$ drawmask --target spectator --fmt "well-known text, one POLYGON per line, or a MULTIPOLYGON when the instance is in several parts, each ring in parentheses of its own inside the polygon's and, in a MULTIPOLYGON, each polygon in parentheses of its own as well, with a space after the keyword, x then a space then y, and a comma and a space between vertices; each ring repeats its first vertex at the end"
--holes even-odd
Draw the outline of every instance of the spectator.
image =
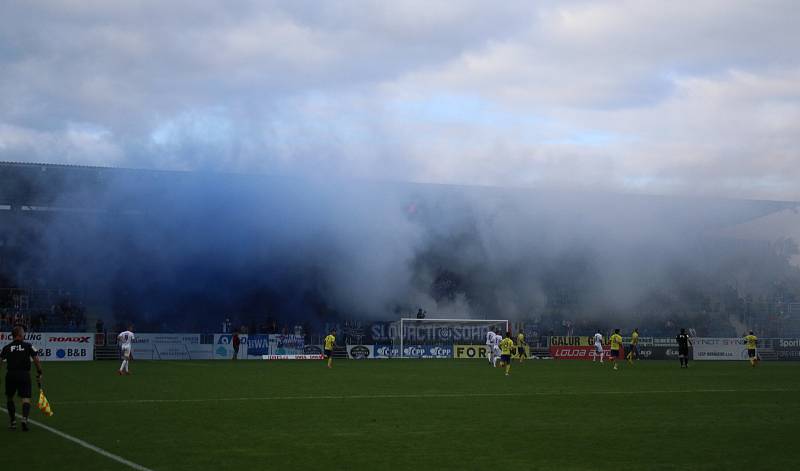
POLYGON ((104 331, 104 323, 102 319, 97 319, 96 324, 96 332, 99 333, 103 333, 104 331))
POLYGON ((425 319, 426 311, 420 308, 417 313, 416 316, 417 319, 425 319))

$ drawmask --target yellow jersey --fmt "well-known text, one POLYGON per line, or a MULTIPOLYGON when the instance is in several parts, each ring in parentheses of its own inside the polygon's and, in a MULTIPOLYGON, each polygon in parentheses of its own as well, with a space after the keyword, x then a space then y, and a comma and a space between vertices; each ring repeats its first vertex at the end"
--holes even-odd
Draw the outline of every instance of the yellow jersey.
POLYGON ((757 340, 757 336, 750 334, 752 335, 749 335, 745 336, 746 345, 748 350, 756 349, 757 340))
POLYGON ((633 345, 637 345, 638 343, 639 334, 638 333, 634 331, 631 335, 631 344, 633 345))
POLYGON ((500 346, 502 356, 503 355, 511 355, 511 349, 514 348, 514 344, 512 339, 507 337, 502 340, 501 341, 499 346, 500 346))
POLYGON ((618 334, 617 335, 616 333, 611 335, 610 340, 610 349, 613 350, 619 350, 621 346, 623 341, 622 337, 618 334))
POLYGON ((525 337, 523 333, 521 332, 520 332, 517 337, 517 346, 523 346, 525 343, 525 337))
POLYGON ((324 349, 327 350, 333 350, 333 349, 335 342, 335 336, 331 334, 330 334, 324 338, 324 349))

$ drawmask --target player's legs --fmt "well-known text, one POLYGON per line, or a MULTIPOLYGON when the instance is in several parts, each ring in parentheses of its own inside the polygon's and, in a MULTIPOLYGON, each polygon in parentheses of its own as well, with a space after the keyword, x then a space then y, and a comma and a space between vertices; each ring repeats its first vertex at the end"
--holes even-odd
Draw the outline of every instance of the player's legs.
POLYGON ((616 362, 619 355, 619 351, 617 350, 611 350, 610 355, 611 362, 613 366, 613 369, 615 370, 619 369, 616 362))
POLYGON ((19 394, 22 404, 22 413, 23 417, 22 424, 22 431, 28 431, 28 419, 31 407, 31 381, 29 375, 26 374, 24 378, 19 378, 19 394))
MULTIPOLYGON (((596 353, 595 358, 599 353, 600 363, 604 363, 604 351, 602 345, 598 344, 595 344, 595 351, 596 353)), ((594 357, 593 360, 594 362, 594 357)))
POLYGON ((121 375, 125 374, 129 374, 129 368, 131 348, 129 347, 123 347, 122 352, 123 360, 119 369, 119 374, 121 375))
POLYGON ((332 350, 324 350, 324 354, 327 359, 327 366, 328 368, 332 368, 332 350))
POLYGON ((9 417, 9 428, 14 429, 16 428, 16 410, 14 401, 14 397, 17 391, 17 386, 15 378, 11 374, 7 374, 6 377, 5 392, 7 400, 6 407, 9 417))
POLYGON ((118 374, 123 374, 125 371, 127 366, 128 356, 125 348, 122 348, 122 361, 118 371, 120 373, 118 374))
POLYGON ((505 355, 501 355, 501 367, 505 366, 505 375, 508 376, 510 371, 512 359, 511 355, 507 355, 503 354, 505 355))

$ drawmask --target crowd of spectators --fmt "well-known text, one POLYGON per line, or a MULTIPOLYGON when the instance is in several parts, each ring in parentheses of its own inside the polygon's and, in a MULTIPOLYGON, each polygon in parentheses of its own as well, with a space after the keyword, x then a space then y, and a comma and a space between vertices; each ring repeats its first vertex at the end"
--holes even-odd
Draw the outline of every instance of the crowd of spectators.
POLYGON ((33 308, 22 306, 17 302, 4 302, 0 309, 0 329, 8 331, 15 326, 20 325, 29 331, 64 331, 69 332, 86 330, 86 313, 84 307, 66 298, 46 308, 33 308))

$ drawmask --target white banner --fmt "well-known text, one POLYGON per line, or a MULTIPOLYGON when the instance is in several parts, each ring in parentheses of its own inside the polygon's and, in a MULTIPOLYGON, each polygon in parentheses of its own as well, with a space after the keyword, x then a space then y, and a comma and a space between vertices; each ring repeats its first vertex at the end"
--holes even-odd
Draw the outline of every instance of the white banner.
MULTIPOLYGON (((41 361, 88 361, 93 360, 94 350, 94 339, 93 334, 83 333, 72 333, 57 332, 53 333, 26 333, 24 341, 32 344, 38 351, 39 356, 41 361)), ((3 331, 0 335, 0 348, 13 341, 12 333, 3 331)))
POLYGON ((303 355, 305 343, 303 336, 287 335, 279 335, 273 334, 268 336, 268 355, 303 355))
POLYGON ((353 359, 370 359, 374 358, 374 345, 348 345, 346 346, 348 358, 353 359))
POLYGON ((694 360, 744 360, 748 359, 748 355, 744 339, 740 338, 693 338, 691 340, 693 347, 693 356, 694 360))
MULTIPOLYGON (((233 334, 214 334, 213 349, 213 359, 222 360, 228 360, 232 359, 234 354, 233 341, 233 334)), ((237 358, 240 359, 248 359, 247 348, 248 334, 239 334, 240 346, 237 358)))
POLYGON ((263 355, 262 358, 264 360, 320 360, 324 359, 324 355, 316 355, 294 354, 290 354, 288 355, 263 355))
POLYGON ((185 333, 167 334, 145 333, 134 333, 133 348, 133 359, 152 360, 204 360, 211 359, 212 345, 204 345, 200 343, 200 334, 185 333))

